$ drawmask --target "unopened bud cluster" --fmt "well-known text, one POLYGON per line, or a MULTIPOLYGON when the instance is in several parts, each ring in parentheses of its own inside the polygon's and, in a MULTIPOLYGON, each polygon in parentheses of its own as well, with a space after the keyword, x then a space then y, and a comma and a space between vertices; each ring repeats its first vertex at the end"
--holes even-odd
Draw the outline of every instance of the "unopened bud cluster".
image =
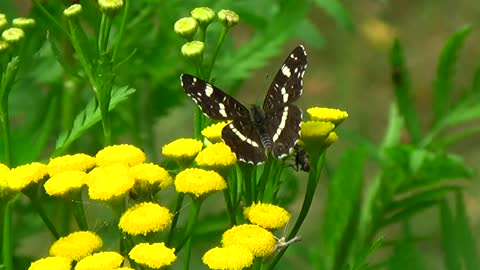
POLYGON ((185 38, 188 42, 182 46, 181 52, 185 56, 191 58, 196 58, 199 56, 203 55, 205 49, 205 45, 203 41, 196 41, 194 38, 200 27, 203 34, 216 17, 221 24, 228 29, 238 23, 240 17, 235 12, 228 10, 221 10, 216 15, 215 11, 207 7, 197 7, 191 11, 191 16, 182 18, 176 21, 174 25, 174 30, 180 37, 185 38))
POLYGON ((12 45, 20 41, 25 38, 25 32, 28 28, 32 28, 35 24, 35 20, 31 18, 14 18, 11 23, 11 25, 9 28, 9 23, 7 18, 5 14, 0 13, 0 30, 1 34, 0 45, 0 52, 7 50, 12 45))

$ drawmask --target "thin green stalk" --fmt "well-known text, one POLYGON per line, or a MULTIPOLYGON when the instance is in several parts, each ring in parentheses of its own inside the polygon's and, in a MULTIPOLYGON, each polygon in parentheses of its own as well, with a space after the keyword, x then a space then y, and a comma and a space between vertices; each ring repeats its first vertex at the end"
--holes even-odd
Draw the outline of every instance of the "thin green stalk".
POLYGON ((115 62, 118 51, 118 47, 119 48, 125 32, 127 19, 128 17, 128 12, 130 8, 130 0, 125 0, 124 3, 124 7, 120 26, 114 46, 112 56, 112 62, 115 62))
POLYGON ((75 196, 75 199, 71 202, 73 209, 73 214, 77 224, 80 230, 85 231, 89 230, 88 229, 88 224, 85 215, 85 213, 81 196, 81 192, 77 192, 79 193, 75 196))
POLYGON ((213 67, 220 49, 228 32, 229 28, 225 27, 223 27, 218 40, 211 62, 210 66, 207 73, 206 80, 209 81, 213 67))
POLYGON ((2 139, 4 146, 4 163, 9 166, 11 166, 11 160, 12 162, 11 155, 10 132, 9 125, 8 110, 9 109, 2 107, 0 113, 0 118, 2 133, 2 139))
POLYGON ((3 213, 3 229, 2 253, 3 265, 6 270, 13 270, 13 261, 12 238, 13 235, 12 230, 12 223, 13 205, 19 196, 18 193, 15 197, 6 203, 3 213))
POLYGON ((39 9, 49 20, 53 22, 53 26, 54 25, 66 35, 70 38, 70 34, 64 28, 61 23, 57 21, 53 15, 49 13, 47 9, 45 9, 41 3, 37 0, 33 0, 33 2, 39 9))
MULTIPOLYGON (((305 196, 299 216, 296 221, 294 226, 290 232, 286 240, 287 241, 291 239, 296 236, 308 213, 310 209, 319 179, 325 158, 325 151, 322 155, 313 155, 311 159, 311 163, 315 165, 311 169, 308 179, 305 196)), ((274 269, 276 265, 287 249, 289 247, 287 246, 279 251, 270 264, 267 269, 274 269)))
POLYGON ((230 190, 230 184, 228 188, 223 191, 225 203, 226 203, 227 210, 227 214, 229 218, 231 225, 236 225, 235 214, 235 212, 232 205, 232 200, 231 198, 229 188, 230 190))
POLYGON ((173 241, 174 235, 176 228, 176 227, 180 213, 180 210, 182 207, 185 194, 183 193, 178 193, 177 195, 176 208, 175 206, 174 216, 171 224, 170 229, 167 240, 167 246, 171 246, 173 241))
POLYGON ((42 206, 41 202, 40 202, 35 198, 33 196, 29 196, 29 194, 25 194, 30 198, 30 204, 32 208, 33 209, 38 213, 42 220, 54 237, 55 239, 59 239, 60 235, 53 224, 48 217, 45 211, 42 206))
POLYGON ((265 189, 269 179, 270 179, 271 173, 274 163, 273 157, 272 157, 269 152, 267 160, 264 166, 262 174, 260 178, 260 180, 257 186, 257 192, 255 195, 254 193, 255 199, 253 200, 258 201, 263 201, 263 196, 265 192, 265 189))
MULTIPOLYGON (((198 219, 198 217, 203 200, 202 198, 198 198, 194 200, 191 208, 190 209, 189 219, 187 224, 187 228, 185 234, 186 239, 187 239, 185 255, 184 260, 184 270, 188 270, 189 269, 191 253, 192 245, 192 241, 194 230, 195 227, 198 219)), ((181 250, 182 245, 180 245, 177 249, 177 250, 181 250)))
POLYGON ((68 19, 68 23, 71 34, 69 37, 72 45, 75 51, 79 61, 87 77, 94 92, 98 91, 97 87, 97 83, 95 79, 96 78, 93 74, 91 65, 86 56, 86 54, 81 45, 81 37, 80 37, 82 30, 77 18, 73 18, 69 20, 68 19))

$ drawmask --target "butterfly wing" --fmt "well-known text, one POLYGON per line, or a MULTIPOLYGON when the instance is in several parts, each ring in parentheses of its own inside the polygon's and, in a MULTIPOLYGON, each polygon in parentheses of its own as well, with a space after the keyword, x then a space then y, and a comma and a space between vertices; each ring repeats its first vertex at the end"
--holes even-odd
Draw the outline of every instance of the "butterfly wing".
POLYGON ((215 120, 231 120, 240 117, 249 117, 249 113, 248 109, 235 99, 216 87, 197 77, 187 74, 182 74, 180 78, 181 80, 181 85, 188 96, 192 98, 194 102, 198 105, 204 114, 208 117, 215 120))
POLYGON ((295 48, 285 60, 284 63, 275 76, 265 98, 263 108, 265 112, 271 111, 290 103, 296 100, 303 92, 303 79, 307 64, 307 55, 305 49, 301 44, 295 48))
POLYGON ((265 152, 256 128, 252 122, 249 118, 238 118, 228 125, 223 128, 222 133, 222 137, 224 141, 231 149, 236 155, 239 160, 243 162, 254 164, 259 164, 265 161, 266 157, 265 152))
POLYGON ((302 120, 302 112, 296 105, 287 105, 272 113, 270 111, 266 116, 267 120, 269 118, 267 130, 272 142, 272 148, 271 150, 274 156, 278 158, 283 158, 287 156, 298 141, 300 137, 300 124, 302 120))

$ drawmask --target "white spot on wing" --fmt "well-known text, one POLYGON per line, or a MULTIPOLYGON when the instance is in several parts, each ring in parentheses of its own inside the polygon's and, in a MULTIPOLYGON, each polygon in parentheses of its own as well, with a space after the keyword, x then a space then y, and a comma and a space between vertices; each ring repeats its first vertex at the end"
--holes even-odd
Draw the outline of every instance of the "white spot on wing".
POLYGON ((285 65, 283 65, 281 69, 282 73, 288 78, 291 76, 291 72, 289 67, 285 65))
POLYGON ((225 107, 223 103, 219 103, 218 106, 219 104, 219 112, 223 117, 227 117, 226 110, 225 112, 225 107))
POLYGON ((288 111, 289 107, 284 107, 283 114, 282 112, 282 117, 279 125, 275 133, 272 138, 272 141, 275 142, 279 137, 284 128, 285 128, 286 122, 288 115, 288 111))
POLYGON ((259 145, 254 141, 248 138, 244 135, 232 125, 231 124, 229 125, 231 129, 242 141, 246 142, 251 145, 255 147, 259 147, 259 145))
POLYGON ((205 90, 205 92, 208 98, 209 97, 212 95, 213 91, 213 89, 211 85, 207 84, 205 90))
POLYGON ((286 91, 286 88, 284 87, 281 88, 281 93, 283 98, 283 102, 286 103, 288 100, 289 95, 286 91))

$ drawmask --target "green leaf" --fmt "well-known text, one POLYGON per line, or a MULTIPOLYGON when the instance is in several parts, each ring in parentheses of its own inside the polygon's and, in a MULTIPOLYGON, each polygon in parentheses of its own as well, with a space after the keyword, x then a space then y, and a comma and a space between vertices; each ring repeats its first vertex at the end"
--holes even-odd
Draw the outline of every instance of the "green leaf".
POLYGON ((360 150, 348 150, 344 155, 328 188, 328 196, 326 204, 325 214, 323 220, 321 239, 321 246, 323 249, 321 253, 325 260, 326 269, 339 269, 350 251, 350 247, 358 220, 358 215, 360 211, 360 200, 362 188, 364 163, 366 156, 365 152, 360 150))
POLYGON ((470 226, 468 217, 466 213, 466 208, 464 204, 464 200, 463 193, 460 191, 456 193, 455 200, 455 210, 456 214, 455 219, 457 235, 458 246, 462 248, 462 252, 460 252, 460 256, 462 257, 464 264, 466 270, 475 270, 480 269, 480 263, 478 257, 478 251, 476 247, 475 238, 470 226))
POLYGON ((351 268, 353 270, 362 270, 367 269, 368 265, 366 262, 366 259, 383 244, 384 240, 382 236, 374 242, 372 244, 368 250, 359 256, 356 257, 351 268))
POLYGON ((353 21, 351 15, 343 5, 337 0, 315 0, 316 5, 325 10, 327 14, 328 14, 333 17, 336 21, 338 23, 344 27, 347 31, 352 32, 355 30, 353 21))
MULTIPOLYGON (((65 132, 61 134, 57 140, 56 144, 56 148, 51 157, 57 156, 65 151, 67 147, 84 133, 88 129, 101 120, 101 114, 100 110, 96 105, 96 100, 93 98, 87 105, 85 109, 77 115, 74 121, 72 128, 69 132, 65 132)), ((109 107, 109 111, 113 110, 119 103, 127 99, 127 97, 135 92, 135 89, 125 86, 120 88, 115 88, 113 89, 109 107)))
POLYGON ((390 216, 383 219, 379 227, 382 228, 394 223, 401 222, 407 220, 414 215, 433 206, 438 204, 439 200, 433 200, 429 201, 423 201, 418 203, 413 207, 401 209, 401 210, 395 213, 390 216))
POLYGON ((400 113, 404 119, 406 127, 408 131, 412 141, 415 145, 419 143, 421 138, 421 127, 415 107, 414 99, 411 91, 410 80, 408 74, 402 49, 399 41, 395 40, 391 50, 391 55, 392 77, 394 88, 394 93, 396 98, 396 102, 400 113))
POLYGON ((413 270, 422 270, 427 269, 426 265, 420 251, 416 248, 414 237, 411 235, 409 225, 405 223, 405 229, 404 238, 399 241, 395 246, 395 248, 392 254, 388 260, 388 265, 387 269, 392 270, 404 269, 413 270))
POLYGON ((433 102, 434 122, 437 123, 448 112, 451 98, 452 84, 452 80, 454 73, 454 67, 458 57, 458 53, 462 46, 466 37, 467 37, 471 30, 471 26, 466 26, 454 34, 446 43, 442 50, 437 68, 437 75, 434 84, 433 102))
POLYGON ((307 18, 301 21, 303 22, 298 26, 298 32, 297 34, 301 40, 303 40, 307 43, 312 47, 319 49, 323 47, 325 41, 323 36, 320 32, 318 28, 312 22, 312 21, 307 18))
POLYGON ((448 270, 455 270, 462 269, 461 264, 460 256, 461 250, 457 242, 457 232, 455 229, 454 218, 450 208, 446 200, 442 200, 440 206, 440 219, 442 236, 442 240, 444 255, 444 259, 448 270))
POLYGON ((388 126, 386 130, 386 133, 383 140, 382 147, 390 147, 396 145, 398 145, 400 142, 403 127, 404 127, 403 123, 404 123, 398 109, 397 104, 391 104, 390 106, 389 115, 388 126))

